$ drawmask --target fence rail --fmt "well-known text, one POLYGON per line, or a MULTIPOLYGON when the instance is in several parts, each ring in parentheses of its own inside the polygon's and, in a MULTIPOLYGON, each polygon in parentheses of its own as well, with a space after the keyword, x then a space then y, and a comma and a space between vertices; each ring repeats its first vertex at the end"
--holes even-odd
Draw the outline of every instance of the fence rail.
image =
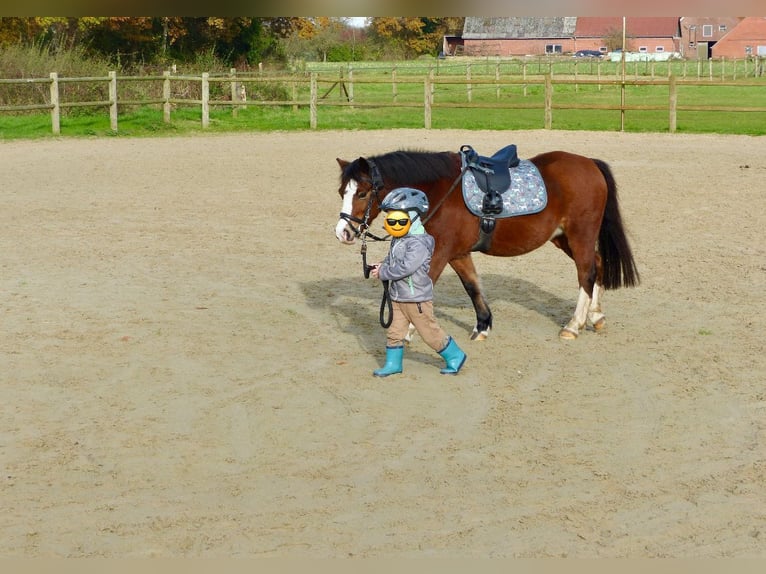
POLYGON ((618 77, 615 73, 591 75, 578 74, 576 65, 574 75, 554 73, 551 67, 537 74, 527 72, 526 66, 520 75, 501 76, 498 62, 493 74, 473 75, 471 63, 465 66, 463 75, 447 75, 447 68, 435 69, 432 65, 425 75, 399 74, 396 66, 389 70, 387 78, 371 74, 367 77, 354 77, 353 67, 340 68, 338 75, 330 75, 315 71, 286 75, 238 74, 235 68, 228 74, 175 75, 168 71, 156 76, 118 76, 113 70, 104 77, 60 77, 54 72, 47 78, 0 79, 0 89, 4 85, 48 84, 50 98, 41 104, 0 105, 0 113, 45 110, 50 110, 52 133, 61 133, 61 110, 71 108, 108 108, 111 130, 117 132, 120 106, 162 106, 163 121, 170 123, 173 106, 196 106, 200 108, 202 128, 209 127, 211 106, 231 107, 233 115, 246 106, 288 106, 309 108, 309 127, 316 130, 319 107, 334 106, 360 108, 391 107, 423 109, 424 128, 430 129, 432 110, 438 108, 539 109, 544 111, 544 129, 552 129, 553 110, 579 109, 584 110, 620 110, 622 117, 626 111, 666 110, 668 114, 668 130, 675 133, 677 111, 732 112, 766 112, 766 107, 725 105, 721 106, 678 105, 678 86, 704 86, 765 87, 766 83, 760 78, 727 81, 724 76, 714 81, 712 75, 706 79, 679 77, 668 67, 668 77, 656 77, 653 67, 650 77, 618 77), (619 104, 596 104, 554 101, 555 85, 589 86, 618 86, 623 94, 619 104), (62 84, 102 83, 107 86, 108 99, 85 101, 62 101, 62 84), (625 89, 632 86, 668 86, 668 96, 665 104, 626 104, 624 94, 625 89), (118 82, 153 82, 162 84, 162 97, 149 97, 138 99, 118 98, 118 82), (272 82, 291 87, 292 98, 247 100, 248 84, 272 82), (535 102, 500 101, 500 89, 511 86, 522 86, 525 96, 529 88, 536 86, 544 88, 544 99, 535 102), (390 100, 354 98, 354 86, 391 84, 390 100), (173 84, 178 82, 199 83, 199 97, 181 97, 173 92, 173 84), (450 86, 463 87, 463 101, 436 101, 436 93, 450 86), (420 100, 401 101, 400 93, 405 87, 419 84, 423 87, 420 100), (496 102, 474 101, 474 89, 494 88, 497 94, 496 102), (228 93, 218 89, 219 97, 210 97, 210 83, 228 87, 228 93), (337 86, 339 98, 333 99, 327 97, 337 86))

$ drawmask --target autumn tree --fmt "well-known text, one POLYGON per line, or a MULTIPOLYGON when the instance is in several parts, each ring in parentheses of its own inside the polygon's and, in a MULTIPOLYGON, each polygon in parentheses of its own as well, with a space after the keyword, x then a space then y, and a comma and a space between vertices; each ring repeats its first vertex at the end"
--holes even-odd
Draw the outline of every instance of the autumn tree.
POLYGON ((372 17, 370 27, 371 33, 389 53, 389 57, 396 58, 412 58, 426 54, 437 55, 441 48, 444 35, 457 32, 462 29, 462 18, 393 17, 372 17))
POLYGON ((349 25, 344 19, 329 17, 316 17, 314 18, 300 18, 295 23, 292 33, 282 41, 287 56, 291 59, 298 59, 328 61, 339 61, 338 55, 343 55, 342 60, 353 60, 353 46, 356 41, 353 30, 349 35, 349 25), (350 50, 343 48, 351 46, 350 50))

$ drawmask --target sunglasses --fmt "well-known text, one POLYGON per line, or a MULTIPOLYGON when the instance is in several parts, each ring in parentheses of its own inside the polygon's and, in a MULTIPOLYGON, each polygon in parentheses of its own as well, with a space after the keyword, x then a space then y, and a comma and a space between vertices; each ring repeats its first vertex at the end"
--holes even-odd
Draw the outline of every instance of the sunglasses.
POLYGON ((398 225, 403 227, 404 226, 410 221, 408 218, 402 219, 394 219, 388 218, 387 217, 386 222, 389 226, 394 226, 398 224, 398 225))

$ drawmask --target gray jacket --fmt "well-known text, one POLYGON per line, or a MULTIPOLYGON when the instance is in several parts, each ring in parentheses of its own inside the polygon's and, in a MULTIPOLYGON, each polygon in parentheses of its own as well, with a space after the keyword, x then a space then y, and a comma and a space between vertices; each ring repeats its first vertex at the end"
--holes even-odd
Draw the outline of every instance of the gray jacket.
POLYGON ((390 281, 389 292, 392 300, 400 302, 417 302, 433 300, 433 283, 428 274, 435 241, 431 235, 425 233, 416 235, 406 235, 400 238, 393 238, 389 252, 381 264, 379 271, 379 279, 390 281))

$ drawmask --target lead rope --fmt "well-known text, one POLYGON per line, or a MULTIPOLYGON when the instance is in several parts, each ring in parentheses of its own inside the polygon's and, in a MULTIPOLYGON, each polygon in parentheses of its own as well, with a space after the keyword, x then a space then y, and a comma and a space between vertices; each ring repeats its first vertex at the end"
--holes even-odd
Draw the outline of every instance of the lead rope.
MULTIPOLYGON (((387 239, 378 237, 369 232, 369 214, 371 209, 373 198, 379 202, 378 195, 378 191, 382 189, 384 185, 376 164, 371 159, 367 159, 368 164, 370 165, 373 188, 373 194, 369 201, 365 211, 365 216, 364 221, 360 227, 364 226, 364 230, 361 234, 362 243, 360 249, 362 260, 363 274, 365 279, 369 278, 373 266, 367 264, 367 238, 368 236, 377 241, 384 241, 387 239)), ((379 322, 383 328, 387 328, 391 325, 393 318, 393 309, 389 289, 389 280, 382 280, 383 288, 383 293, 379 310, 379 322), (387 310, 389 318, 384 318, 387 310)))
MULTIPOLYGON (((393 313, 392 302, 389 291, 389 280, 382 280, 383 290, 383 294, 380 306, 379 315, 379 322, 383 328, 387 328, 391 325, 393 318, 393 313), (385 318, 385 312, 388 311, 388 319, 385 318)), ((363 272, 365 279, 369 278, 370 272, 374 266, 368 265, 366 256, 367 252, 366 235, 362 236, 362 245, 360 250, 362 257, 363 272)))

